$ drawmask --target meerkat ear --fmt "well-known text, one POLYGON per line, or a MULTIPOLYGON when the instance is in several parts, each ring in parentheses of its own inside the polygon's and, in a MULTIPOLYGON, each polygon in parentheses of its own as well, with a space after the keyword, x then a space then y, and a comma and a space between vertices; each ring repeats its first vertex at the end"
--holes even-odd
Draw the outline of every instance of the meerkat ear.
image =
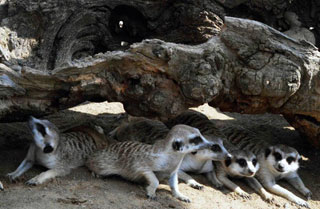
POLYGON ((271 152, 271 147, 267 147, 269 148, 266 148, 265 153, 265 158, 267 158, 271 152))
POLYGON ((41 123, 39 122, 41 121, 31 116, 29 120, 29 126, 32 131, 36 131, 35 130, 39 132, 42 136, 45 136, 46 134, 46 130, 45 126, 41 123))
POLYGON ((174 141, 172 144, 173 151, 174 150, 179 151, 183 151, 182 150, 183 143, 180 141, 174 141))
POLYGON ((231 163, 232 161, 231 157, 227 157, 225 161, 225 165, 228 167, 231 163))
POLYGON ((299 153, 296 158, 297 163, 298 162, 301 162, 302 160, 302 158, 299 153))

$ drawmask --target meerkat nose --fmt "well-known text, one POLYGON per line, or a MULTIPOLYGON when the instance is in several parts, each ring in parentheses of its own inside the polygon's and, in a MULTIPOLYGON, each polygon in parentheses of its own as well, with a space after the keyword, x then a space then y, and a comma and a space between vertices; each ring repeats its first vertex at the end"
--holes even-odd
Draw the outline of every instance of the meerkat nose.
POLYGON ((278 169, 281 171, 282 171, 284 167, 282 165, 278 165, 278 169))
POLYGON ((255 173, 251 170, 248 171, 249 175, 253 175, 255 173))
POLYGON ((53 151, 53 147, 50 145, 48 144, 44 147, 43 152, 46 153, 51 153, 53 151))

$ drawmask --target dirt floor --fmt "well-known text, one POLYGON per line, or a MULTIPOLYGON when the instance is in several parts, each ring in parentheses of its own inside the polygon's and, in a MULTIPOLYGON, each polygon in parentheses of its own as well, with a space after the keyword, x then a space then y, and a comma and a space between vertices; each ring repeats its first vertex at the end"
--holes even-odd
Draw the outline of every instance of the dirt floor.
MULTIPOLYGON (((9 183, 6 174, 15 170, 26 154, 30 137, 25 129, 26 123, 16 123, 8 125, 0 125, 0 154, 0 179, 5 187, 5 191, 0 192, 0 208, 28 209, 87 208, 97 209, 104 208, 177 208, 204 209, 208 208, 239 209, 245 209, 258 208, 262 209, 273 208, 297 208, 297 206, 282 198, 275 196, 275 202, 270 204, 262 200, 259 195, 254 192, 239 180, 235 181, 246 191, 251 194, 251 200, 245 200, 226 190, 215 190, 202 175, 193 175, 195 179, 206 186, 202 192, 189 187, 183 183, 179 184, 180 191, 191 199, 192 203, 184 203, 172 197, 169 187, 165 184, 160 184, 157 193, 157 200, 153 201, 146 199, 144 186, 129 182, 118 177, 99 179, 93 177, 85 167, 74 170, 70 175, 56 179, 35 187, 24 185, 25 181, 45 170, 41 167, 35 167, 29 170, 18 183, 9 183), (21 127, 21 132, 12 130, 21 127)), ((271 143, 281 142, 295 147, 303 156, 303 161, 299 172, 305 184, 313 192, 313 198, 309 202, 311 208, 320 208, 320 152, 315 150, 310 146, 299 135, 281 116, 268 114, 260 115, 243 115, 232 113, 221 113, 206 105, 196 108, 214 121, 224 125, 239 124, 252 131, 271 143)), ((78 114, 93 118, 103 115, 106 123, 105 130, 114 128, 124 116, 124 111, 120 103, 89 103, 67 110, 65 114, 70 115, 77 121, 78 114)), ((280 183, 298 195, 294 189, 284 182, 280 183)), ((50 116, 53 121, 60 117, 50 116)), ((68 120, 67 115, 64 119, 68 120)))

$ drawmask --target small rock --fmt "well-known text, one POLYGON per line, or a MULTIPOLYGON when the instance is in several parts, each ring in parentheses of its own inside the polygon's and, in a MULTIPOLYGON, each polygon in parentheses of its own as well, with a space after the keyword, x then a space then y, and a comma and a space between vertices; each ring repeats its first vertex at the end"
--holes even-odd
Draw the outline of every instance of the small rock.
POLYGON ((169 204, 168 207, 171 208, 175 208, 175 205, 169 204))
POLYGON ((282 206, 286 209, 290 209, 290 207, 288 203, 286 203, 282 206))

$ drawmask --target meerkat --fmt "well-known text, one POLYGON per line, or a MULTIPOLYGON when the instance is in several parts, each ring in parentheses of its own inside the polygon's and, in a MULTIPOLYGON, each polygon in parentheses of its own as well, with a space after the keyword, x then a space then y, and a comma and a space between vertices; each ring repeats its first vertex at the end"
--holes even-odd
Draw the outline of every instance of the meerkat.
POLYGON ((226 128, 225 131, 229 133, 231 137, 229 138, 231 143, 235 145, 241 149, 246 149, 251 151, 256 154, 260 167, 256 175, 257 178, 266 189, 272 193, 283 197, 295 203, 300 206, 309 207, 307 202, 286 189, 276 183, 277 180, 284 179, 307 198, 309 200, 312 195, 311 191, 307 188, 305 186, 298 173, 299 165, 299 161, 301 157, 297 150, 292 147, 283 144, 279 144, 272 146, 257 137, 252 137, 250 133, 244 129, 237 132, 242 132, 241 137, 236 137, 235 131, 234 129, 226 128))
POLYGON ((221 162, 214 162, 215 168, 212 173, 213 177, 213 181, 218 185, 222 184, 232 191, 244 198, 249 198, 251 196, 228 178, 241 178, 245 180, 249 185, 252 188, 261 195, 263 199, 269 202, 273 200, 272 194, 266 191, 256 178, 254 177, 260 166, 257 159, 256 155, 249 151, 245 150, 241 150, 230 144, 226 143, 226 146, 230 152, 232 156, 221 162))
POLYGON ((144 179, 148 181, 148 185, 146 188, 148 198, 152 199, 156 198, 156 190, 159 184, 159 180, 169 177, 169 183, 173 196, 180 200, 190 203, 190 199, 181 193, 178 188, 178 171, 183 159, 186 154, 200 150, 212 145, 200 132, 198 129, 184 125, 177 125, 172 128, 164 139, 156 141, 153 145, 143 143, 135 141, 127 141, 110 144, 106 149, 94 153, 88 160, 86 164, 88 168, 96 174, 100 176, 119 175, 126 179, 139 182, 144 179))
MULTIPOLYGON (((183 160, 178 173, 178 178, 183 181, 188 185, 194 188, 199 190, 204 187, 185 172, 190 172, 198 174, 205 174, 207 178, 211 179, 211 173, 213 166, 211 160, 217 161, 221 161, 226 159, 227 157, 231 157, 227 150, 225 148, 221 139, 205 135, 205 138, 209 140, 213 145, 207 149, 200 150, 186 155, 183 160)), ((161 121, 144 118, 138 117, 140 118, 131 118, 129 122, 122 123, 116 130, 112 131, 112 135, 116 140, 121 141, 137 141, 149 144, 153 144, 157 141, 165 138, 169 131, 168 127, 163 123, 161 121)))
POLYGON ((213 138, 220 138, 224 140, 225 146, 231 155, 223 161, 218 162, 214 161, 212 162, 214 165, 210 173, 208 173, 207 177, 212 184, 217 188, 222 188, 220 187, 225 186, 230 189, 234 192, 245 198, 249 198, 249 194, 244 191, 238 186, 228 179, 228 177, 239 178, 244 178, 247 183, 257 192, 267 201, 272 201, 272 195, 264 189, 260 183, 253 177, 259 169, 259 164, 257 161, 256 155, 249 151, 239 149, 227 141, 228 138, 235 138, 232 131, 222 130, 209 120, 207 116, 199 112, 193 110, 189 110, 182 113, 176 117, 170 120, 165 124, 169 127, 175 124, 185 124, 194 127, 198 128, 202 134, 206 136, 210 136, 213 138))
POLYGON ((36 163, 50 169, 42 173, 27 181, 26 184, 31 185, 38 185, 54 177, 68 175, 71 171, 71 169, 84 165, 86 160, 89 155, 98 149, 101 149, 106 146, 107 141, 105 139, 101 127, 100 129, 87 126, 80 127, 76 130, 66 133, 62 133, 60 134, 58 129, 54 124, 47 120, 41 120, 31 116, 28 123, 33 137, 33 141, 30 145, 27 155, 17 169, 13 172, 8 174, 9 179, 13 181, 20 177, 24 173, 32 167, 36 163))

